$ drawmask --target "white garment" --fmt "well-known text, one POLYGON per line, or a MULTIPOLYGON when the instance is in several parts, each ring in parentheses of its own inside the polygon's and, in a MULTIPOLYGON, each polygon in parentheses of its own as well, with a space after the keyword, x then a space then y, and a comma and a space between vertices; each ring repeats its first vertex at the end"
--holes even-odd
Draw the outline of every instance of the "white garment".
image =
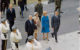
POLYGON ((10 37, 11 46, 13 50, 16 50, 16 47, 14 42, 19 42, 22 38, 20 31, 17 29, 17 33, 11 32, 10 37))
POLYGON ((25 49, 26 50, 41 50, 41 46, 40 42, 39 42, 34 39, 34 43, 32 44, 29 42, 27 42, 25 49))
POLYGON ((2 22, 0 25, 0 29, 2 33, 1 34, 1 39, 3 40, 7 40, 8 39, 8 35, 7 34, 10 29, 9 30, 9 25, 7 20, 6 19, 6 23, 5 26, 2 22), (7 36, 5 39, 4 32, 7 36))

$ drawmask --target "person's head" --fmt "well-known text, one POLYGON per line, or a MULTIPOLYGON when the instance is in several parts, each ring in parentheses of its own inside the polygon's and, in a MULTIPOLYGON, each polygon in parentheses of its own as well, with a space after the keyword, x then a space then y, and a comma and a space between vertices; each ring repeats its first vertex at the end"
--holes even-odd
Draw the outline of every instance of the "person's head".
POLYGON ((59 14, 59 12, 57 11, 55 11, 55 16, 58 16, 59 14))
POLYGON ((13 5, 11 4, 9 4, 9 8, 12 9, 13 5))
POLYGON ((38 3, 41 3, 41 0, 38 0, 38 3))
POLYGON ((6 22, 5 23, 6 19, 7 18, 2 18, 1 21, 1 23, 5 24, 6 22))
POLYGON ((15 26, 12 27, 12 32, 16 32, 17 27, 15 26))
POLYGON ((38 12, 34 12, 34 16, 38 17, 38 12))
POLYGON ((28 42, 33 43, 33 36, 29 36, 28 38, 28 42))
POLYGON ((43 16, 47 16, 47 11, 43 11, 43 16))
POLYGON ((29 15, 29 20, 32 20, 32 15, 29 15))

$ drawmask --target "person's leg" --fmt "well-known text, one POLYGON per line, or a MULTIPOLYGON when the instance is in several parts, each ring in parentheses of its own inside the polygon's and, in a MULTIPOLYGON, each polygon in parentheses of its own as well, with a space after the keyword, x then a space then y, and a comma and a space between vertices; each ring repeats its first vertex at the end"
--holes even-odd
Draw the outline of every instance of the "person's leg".
POLYGON ((9 21, 10 27, 11 32, 12 30, 12 28, 14 24, 14 21, 9 21))
POLYGON ((48 37, 48 32, 47 35, 47 40, 49 40, 48 37))
POLYGON ((16 0, 14 0, 14 4, 16 5, 16 0))
POLYGON ((35 38, 37 41, 37 28, 35 31, 35 38))
POLYGON ((39 16, 39 20, 41 21, 41 16, 39 16))
POLYGON ((43 40, 45 40, 45 33, 43 33, 43 40))
POLYGON ((23 18, 23 16, 24 7, 24 5, 22 8, 21 6, 21 12, 23 18))
POLYGON ((4 50, 4 40, 2 40, 2 50, 4 50))

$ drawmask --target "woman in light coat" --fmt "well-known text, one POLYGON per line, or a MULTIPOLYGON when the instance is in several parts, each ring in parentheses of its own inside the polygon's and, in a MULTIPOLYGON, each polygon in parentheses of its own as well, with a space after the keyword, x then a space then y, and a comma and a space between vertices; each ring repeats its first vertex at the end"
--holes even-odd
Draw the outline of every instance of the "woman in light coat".
POLYGON ((19 50, 19 48, 18 44, 22 38, 20 31, 14 26, 12 27, 12 31, 10 35, 10 39, 12 50, 19 50))
POLYGON ((34 14, 34 17, 33 17, 36 28, 34 32, 35 36, 34 34, 36 40, 37 38, 37 34, 40 30, 41 24, 39 19, 38 14, 36 11, 34 14))
POLYGON ((3 18, 2 17, 0 26, 1 34, 2 46, 2 50, 6 50, 7 45, 8 33, 10 29, 9 30, 9 25, 7 20, 5 19, 7 18, 3 18))

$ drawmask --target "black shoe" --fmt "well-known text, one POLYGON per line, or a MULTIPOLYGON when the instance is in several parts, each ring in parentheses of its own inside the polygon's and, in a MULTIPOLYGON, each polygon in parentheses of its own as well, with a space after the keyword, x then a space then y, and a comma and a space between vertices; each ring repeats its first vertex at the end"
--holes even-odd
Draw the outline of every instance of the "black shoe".
POLYGON ((52 32, 51 34, 54 39, 54 36, 52 32))
POLYGON ((56 42, 57 43, 58 43, 57 39, 56 42))

